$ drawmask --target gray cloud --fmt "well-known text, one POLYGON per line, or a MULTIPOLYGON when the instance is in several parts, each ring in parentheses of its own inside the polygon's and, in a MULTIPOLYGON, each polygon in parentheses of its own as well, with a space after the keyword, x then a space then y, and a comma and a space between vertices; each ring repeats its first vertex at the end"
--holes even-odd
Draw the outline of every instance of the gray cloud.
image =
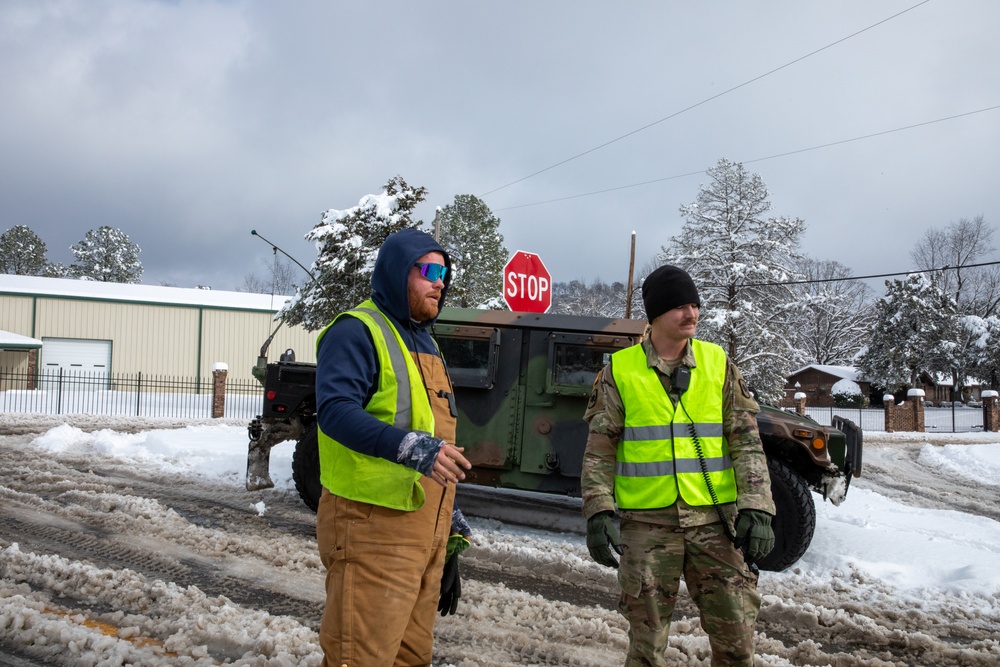
POLYGON ((1000 6, 990 0, 928 2, 796 63, 791 62, 919 4, 911 2, 600 3, 568 1, 511 5, 448 2, 330 3, 7 0, 0 13, 0 229, 26 223, 48 244, 50 259, 70 263, 69 246, 103 223, 123 229, 141 248, 145 282, 234 289, 271 254, 249 231, 254 228, 308 265, 316 253, 303 237, 327 208, 347 208, 397 174, 431 192, 419 216, 428 221, 458 194, 482 194, 600 146, 610 144, 484 197, 500 218, 507 247, 540 253, 556 280, 625 279, 631 230, 636 230, 640 265, 680 230, 679 205, 694 201, 705 170, 722 157, 743 162, 769 185, 776 214, 801 217, 808 223, 802 250, 819 259, 836 259, 861 274, 906 270, 913 241, 927 229, 979 214, 1000 225, 996 182, 1000 110, 759 162, 753 160, 1000 105, 1000 46, 992 33, 1000 22, 1000 6), (706 102, 779 67, 774 73, 706 102))

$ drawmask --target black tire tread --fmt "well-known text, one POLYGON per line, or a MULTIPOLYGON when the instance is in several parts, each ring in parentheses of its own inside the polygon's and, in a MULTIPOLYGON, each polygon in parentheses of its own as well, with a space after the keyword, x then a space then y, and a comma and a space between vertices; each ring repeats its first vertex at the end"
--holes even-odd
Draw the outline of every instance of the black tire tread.
POLYGON ((776 571, 785 570, 801 558, 810 545, 815 529, 816 515, 815 506, 810 489, 805 481, 788 463, 775 459, 768 459, 768 466, 771 479, 772 494, 776 507, 776 516, 771 520, 775 535, 775 547, 769 554, 756 563, 761 570, 776 571))
POLYGON ((295 487, 300 497, 307 507, 316 513, 322 489, 320 478, 320 471, 318 447, 318 431, 317 424, 313 423, 306 429, 304 434, 297 442, 293 453, 292 466, 292 474, 295 487))

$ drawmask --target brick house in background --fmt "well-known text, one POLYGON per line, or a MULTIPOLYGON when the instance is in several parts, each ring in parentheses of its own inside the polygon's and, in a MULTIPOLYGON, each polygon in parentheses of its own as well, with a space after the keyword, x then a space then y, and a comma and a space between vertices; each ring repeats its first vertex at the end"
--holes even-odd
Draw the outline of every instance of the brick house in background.
POLYGON ((953 400, 964 402, 972 401, 978 403, 981 399, 982 384, 967 378, 959 395, 952 396, 953 382, 951 375, 921 373, 919 377, 919 387, 925 391, 926 402, 945 404, 953 400))
MULTIPOLYGON (((794 405, 793 398, 795 393, 802 392, 806 394, 806 405, 813 407, 828 407, 834 405, 832 388, 839 382, 845 380, 855 383, 859 386, 863 395, 871 398, 871 387, 869 382, 861 379, 859 372, 856 368, 849 366, 810 364, 795 371, 786 378, 785 393, 782 405, 794 405)), ((871 401, 876 403, 881 401, 871 401)))
MULTIPOLYGON (((812 407, 826 407, 833 406, 833 386, 843 380, 847 380, 858 384, 863 395, 867 396, 872 406, 881 405, 884 391, 880 389, 873 389, 869 381, 860 379, 860 373, 855 367, 813 364, 798 369, 787 377, 782 403, 782 407, 795 407, 793 399, 795 393, 802 392, 806 394, 806 405, 812 407)), ((928 405, 945 404, 951 401, 952 380, 950 376, 922 373, 919 377, 918 388, 924 391, 928 405)), ((981 384, 968 379, 963 390, 964 396, 956 396, 954 400, 965 402, 970 401, 977 402, 981 400, 981 384)), ((906 400, 906 390, 895 393, 897 402, 906 400)))

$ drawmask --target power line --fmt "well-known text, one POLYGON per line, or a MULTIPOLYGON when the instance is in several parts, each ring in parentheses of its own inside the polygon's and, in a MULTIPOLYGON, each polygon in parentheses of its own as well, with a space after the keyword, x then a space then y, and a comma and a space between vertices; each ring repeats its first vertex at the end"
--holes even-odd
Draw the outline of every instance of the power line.
MULTIPOLYGON (((939 268, 919 269, 901 272, 837 278, 814 279, 795 281, 752 283, 745 283, 737 286, 741 287, 755 287, 774 286, 806 284, 849 281, 908 275, 916 273, 930 273, 961 269, 998 265, 1000 261, 986 262, 953 266, 945 265, 939 268)), ((727 287, 724 285, 707 285, 704 287, 727 287)))
POLYGON ((876 137, 929 125, 977 114, 1000 109, 1000 105, 997 105, 977 110, 966 112, 946 117, 914 124, 902 127, 829 143, 755 159, 744 161, 744 164, 768 160, 800 153, 834 146, 876 137))
MULTIPOLYGON (((786 152, 742 161, 742 165, 759 162, 845 144, 912 129, 1000 109, 1000 105, 995 105, 987 108, 961 113, 950 116, 859 136, 786 152)), ((705 170, 698 170, 621 186, 534 202, 495 209, 496 212, 535 206, 613 192, 696 175, 703 174, 705 170)))
POLYGON ((866 32, 932 1, 924 0, 923 1, 873 24, 775 68, 671 114, 599 145, 501 186, 478 196, 482 198, 516 184, 606 147, 664 122, 758 81, 866 32))

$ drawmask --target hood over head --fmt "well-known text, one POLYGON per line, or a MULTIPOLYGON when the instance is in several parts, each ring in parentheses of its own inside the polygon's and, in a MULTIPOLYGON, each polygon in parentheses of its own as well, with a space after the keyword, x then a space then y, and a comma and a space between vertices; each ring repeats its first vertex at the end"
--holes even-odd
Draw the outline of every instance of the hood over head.
POLYGON ((411 320, 410 311, 408 285, 410 270, 419 258, 431 252, 438 252, 442 254, 448 271, 444 279, 444 284, 439 307, 443 306, 452 277, 452 268, 449 255, 431 235, 414 228, 406 228, 389 235, 379 250, 371 280, 374 300, 379 307, 402 323, 411 320))

